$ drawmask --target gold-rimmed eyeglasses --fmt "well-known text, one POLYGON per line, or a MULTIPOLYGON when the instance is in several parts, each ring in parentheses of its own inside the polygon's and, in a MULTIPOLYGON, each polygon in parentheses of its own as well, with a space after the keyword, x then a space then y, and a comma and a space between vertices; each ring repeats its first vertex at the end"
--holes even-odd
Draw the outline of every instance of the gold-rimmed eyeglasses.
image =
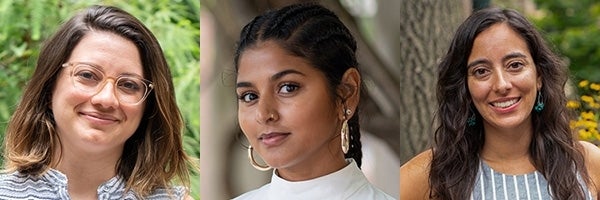
POLYGON ((96 94, 102 90, 109 79, 112 80, 115 87, 114 91, 116 97, 121 103, 130 104, 137 104, 144 101, 154 87, 153 83, 150 81, 133 74, 122 74, 117 77, 107 77, 98 66, 91 64, 74 62, 76 63, 66 63, 61 66, 64 67, 73 67, 70 76, 71 81, 74 87, 84 92, 96 94))

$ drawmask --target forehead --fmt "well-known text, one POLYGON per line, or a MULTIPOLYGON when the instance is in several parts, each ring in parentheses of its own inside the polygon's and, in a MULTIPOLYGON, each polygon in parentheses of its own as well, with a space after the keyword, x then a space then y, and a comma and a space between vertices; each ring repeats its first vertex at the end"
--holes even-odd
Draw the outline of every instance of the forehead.
POLYGON ((275 42, 267 41, 258 44, 246 50, 240 55, 240 59, 237 76, 239 81, 249 77, 260 77, 266 74, 273 74, 286 69, 292 69, 300 71, 307 74, 314 73, 321 73, 318 69, 314 67, 304 58, 292 55, 275 42))
POLYGON ((141 60, 138 49, 133 42, 123 37, 113 33, 105 31, 88 31, 74 48, 67 62, 81 62, 90 63, 102 67, 103 70, 110 72, 112 71, 116 73, 134 73, 143 76, 143 70, 141 60))
POLYGON ((497 23, 482 31, 475 39, 468 60, 469 62, 478 59, 498 59, 512 53, 520 53, 525 55, 529 58, 531 58, 529 48, 523 37, 515 31, 506 23, 497 23))

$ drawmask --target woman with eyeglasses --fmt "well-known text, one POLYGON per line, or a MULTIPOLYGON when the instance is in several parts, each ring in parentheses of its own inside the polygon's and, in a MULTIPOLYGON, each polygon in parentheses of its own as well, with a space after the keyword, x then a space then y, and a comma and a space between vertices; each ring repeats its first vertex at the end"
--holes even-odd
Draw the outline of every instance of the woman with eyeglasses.
POLYGON ((42 47, 32 79, 26 87, 21 101, 9 122, 5 137, 5 173, 0 176, 0 199, 183 199, 187 197, 189 181, 189 160, 182 148, 182 118, 176 104, 171 74, 158 42, 153 35, 138 19, 115 7, 93 6, 70 18, 42 47), (173 179, 179 180, 184 186, 172 186, 173 179))

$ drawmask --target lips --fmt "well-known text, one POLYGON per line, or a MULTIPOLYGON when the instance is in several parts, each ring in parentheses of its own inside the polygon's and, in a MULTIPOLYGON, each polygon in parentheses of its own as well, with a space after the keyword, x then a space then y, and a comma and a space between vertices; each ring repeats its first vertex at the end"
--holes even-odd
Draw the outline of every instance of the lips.
POLYGON ((520 99, 521 98, 512 98, 514 99, 510 99, 501 101, 497 101, 490 103, 492 106, 500 108, 506 108, 511 106, 517 103, 520 99))
POLYGON ((272 133, 261 134, 258 139, 259 139, 260 142, 269 147, 272 146, 276 146, 284 142, 284 140, 292 133, 278 132, 270 132, 272 133))
POLYGON ((85 117, 89 120, 95 123, 105 124, 117 122, 120 120, 118 118, 113 116, 99 113, 95 112, 80 112, 81 115, 85 117))

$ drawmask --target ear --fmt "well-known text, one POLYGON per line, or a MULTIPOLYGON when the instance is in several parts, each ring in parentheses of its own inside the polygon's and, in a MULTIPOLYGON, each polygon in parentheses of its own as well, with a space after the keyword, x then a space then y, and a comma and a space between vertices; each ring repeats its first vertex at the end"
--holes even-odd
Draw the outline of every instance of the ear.
POLYGON ((340 83, 337 90, 339 95, 341 98, 338 115, 340 120, 344 120, 344 109, 351 109, 351 115, 346 116, 346 120, 347 119, 351 118, 356 112, 360 97, 361 78, 360 74, 356 68, 349 68, 344 74, 340 83))

